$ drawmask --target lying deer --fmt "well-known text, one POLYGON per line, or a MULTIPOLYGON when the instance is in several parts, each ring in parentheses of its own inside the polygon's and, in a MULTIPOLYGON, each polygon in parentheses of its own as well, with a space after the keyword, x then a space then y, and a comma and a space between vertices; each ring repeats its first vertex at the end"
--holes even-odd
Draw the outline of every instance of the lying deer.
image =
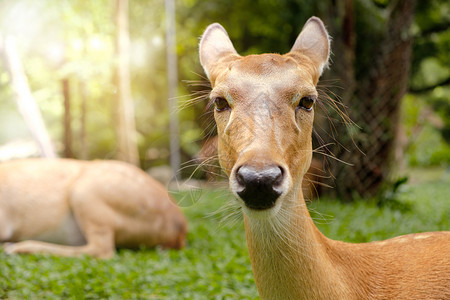
POLYGON ((166 189, 143 171, 126 163, 115 161, 80 161, 65 159, 32 159, 6 162, 0 164, 0 242, 14 242, 3 245, 6 253, 46 253, 64 256, 79 256, 85 254, 100 258, 109 258, 114 255, 116 246, 136 248, 140 246, 153 247, 157 245, 178 249, 184 246, 187 227, 185 218, 176 204, 171 200, 166 189))
POLYGON ((264 299, 450 299, 450 232, 438 232, 405 235, 384 241, 361 244, 344 243, 326 238, 315 226, 306 207, 301 187, 302 180, 310 164, 312 156, 312 132, 314 113, 314 103, 319 100, 316 87, 320 75, 329 62, 330 42, 326 29, 320 19, 312 17, 305 25, 289 53, 283 55, 273 54, 251 55, 243 57, 237 54, 225 30, 218 24, 211 24, 203 34, 200 44, 200 61, 212 85, 210 97, 215 106, 214 114, 219 138, 218 151, 220 164, 229 177, 229 186, 243 212, 249 254, 259 294, 264 299))

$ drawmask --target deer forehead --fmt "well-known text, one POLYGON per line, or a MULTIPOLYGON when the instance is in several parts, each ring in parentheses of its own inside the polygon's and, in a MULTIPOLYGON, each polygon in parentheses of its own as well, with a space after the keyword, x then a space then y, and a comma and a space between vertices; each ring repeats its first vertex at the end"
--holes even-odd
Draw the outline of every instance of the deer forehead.
POLYGON ((295 60, 288 56, 276 54, 263 54, 241 57, 228 64, 217 77, 214 87, 211 93, 211 97, 224 97, 233 104, 236 102, 264 100, 271 99, 271 101, 296 102, 302 96, 308 96, 317 95, 313 78, 310 73, 311 68, 307 65, 301 66, 295 60))
POLYGON ((277 72, 295 69, 297 68, 297 65, 293 59, 277 54, 261 54, 257 55, 250 55, 243 57, 235 62, 236 68, 240 69, 245 72, 250 74, 261 75, 270 75, 277 72))

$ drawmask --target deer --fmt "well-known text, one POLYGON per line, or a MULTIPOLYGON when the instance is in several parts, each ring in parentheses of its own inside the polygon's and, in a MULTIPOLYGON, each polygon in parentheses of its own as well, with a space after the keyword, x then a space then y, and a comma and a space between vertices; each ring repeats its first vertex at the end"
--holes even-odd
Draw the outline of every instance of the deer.
POLYGON ((305 24, 289 52, 285 54, 266 53, 242 56, 237 53, 225 29, 218 23, 210 24, 202 35, 199 46, 200 63, 212 86, 209 96, 210 102, 214 107, 214 118, 217 126, 218 140, 218 154, 221 167, 227 175, 234 204, 239 206, 242 212, 250 261, 258 292, 262 299, 450 299, 450 231, 409 234, 385 240, 366 243, 348 243, 327 238, 316 227, 306 206, 301 186, 312 159, 312 134, 315 104, 318 100, 317 85, 322 72, 328 65, 330 53, 330 38, 322 20, 312 16, 305 24))
POLYGON ((132 248, 160 246, 164 248, 180 249, 184 246, 187 232, 187 222, 182 212, 169 195, 165 187, 136 166, 120 161, 105 160, 83 161, 72 159, 20 159, 0 163, 0 242, 5 243, 3 248, 6 254, 24 253, 29 254, 48 254, 71 257, 77 257, 85 255, 104 259, 114 257, 116 247, 132 248))

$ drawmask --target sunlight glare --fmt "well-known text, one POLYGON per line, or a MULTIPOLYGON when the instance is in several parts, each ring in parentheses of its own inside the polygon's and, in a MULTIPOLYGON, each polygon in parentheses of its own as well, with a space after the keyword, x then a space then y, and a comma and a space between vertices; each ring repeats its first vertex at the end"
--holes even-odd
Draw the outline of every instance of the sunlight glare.
POLYGON ((103 50, 104 46, 105 46, 103 41, 97 36, 94 36, 89 39, 89 45, 92 50, 97 51, 103 50))

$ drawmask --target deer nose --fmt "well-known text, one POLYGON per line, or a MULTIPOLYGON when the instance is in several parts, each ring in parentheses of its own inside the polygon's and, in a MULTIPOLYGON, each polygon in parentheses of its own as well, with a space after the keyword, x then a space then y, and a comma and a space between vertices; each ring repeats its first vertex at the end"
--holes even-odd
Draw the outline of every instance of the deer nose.
POLYGON ((265 167, 264 169, 258 169, 251 166, 243 165, 236 170, 236 178, 238 185, 237 193, 244 202, 247 207, 254 209, 262 210, 270 208, 274 206, 278 197, 282 194, 281 186, 284 176, 284 170, 278 166, 265 167))

